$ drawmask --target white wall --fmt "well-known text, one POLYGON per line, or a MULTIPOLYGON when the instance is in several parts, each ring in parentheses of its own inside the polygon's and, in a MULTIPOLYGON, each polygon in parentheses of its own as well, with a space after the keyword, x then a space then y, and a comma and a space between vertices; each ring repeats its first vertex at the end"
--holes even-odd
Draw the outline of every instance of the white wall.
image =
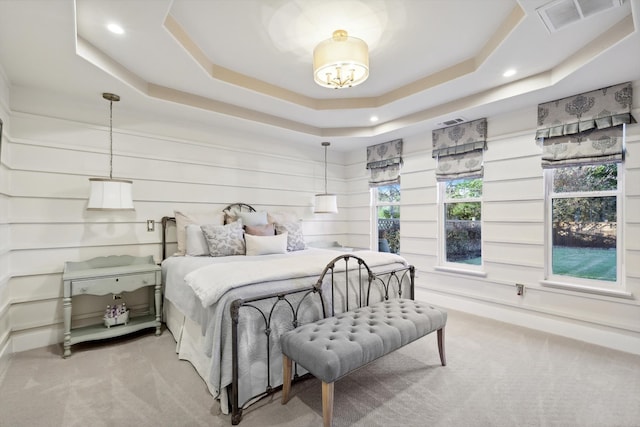
POLYGON ((9 128, 9 88, 4 77, 2 70, 0 68, 0 118, 3 122, 3 129, 0 144, 0 374, 2 374, 6 359, 10 351, 10 343, 9 339, 11 330, 9 314, 9 297, 8 284, 10 275, 9 264, 10 237, 9 232, 9 172, 5 164, 5 156, 7 140, 5 136, 9 128))
MULTIPOLYGON (((540 283, 544 278, 544 199, 543 176, 540 164, 541 149, 534 141, 537 106, 533 105, 524 110, 488 118, 488 145, 484 159, 483 224, 483 260, 485 277, 438 270, 438 218, 437 189, 434 172, 435 162, 431 156, 431 132, 404 137, 404 163, 401 179, 401 252, 417 269, 418 296, 436 304, 570 337, 640 354, 640 182, 640 124, 627 127, 627 153, 624 165, 625 181, 624 222, 621 227, 625 248, 623 252, 625 290, 634 294, 634 300, 545 287, 540 283), (525 284, 525 295, 517 297, 515 283, 525 284)), ((349 204, 351 211, 349 234, 350 245, 365 245, 370 227, 369 198, 366 178, 364 149, 349 153, 347 161, 349 204)), ((640 111, 636 108, 633 115, 640 118, 640 111)), ((633 90, 640 94, 637 81, 633 90)))
MULTIPOLYGON (((62 271, 65 261, 75 261, 114 254, 153 255, 157 262, 161 260, 161 216, 172 215, 175 208, 187 211, 219 210, 233 202, 249 203, 259 210, 291 211, 303 220, 303 229, 308 240, 334 240, 344 242, 348 225, 346 211, 336 215, 313 215, 311 209, 314 194, 322 191, 324 184, 324 151, 318 142, 318 148, 285 143, 264 136, 221 129, 196 129, 190 124, 173 123, 159 118, 147 118, 146 130, 142 131, 138 120, 134 131, 125 127, 134 121, 121 115, 124 126, 118 123, 118 104, 114 104, 114 177, 132 179, 135 212, 106 212, 86 211, 90 177, 106 177, 109 173, 108 104, 102 105, 105 115, 100 125, 52 117, 56 110, 73 111, 73 103, 63 99, 52 103, 57 97, 13 87, 12 104, 19 105, 21 112, 11 111, 11 131, 3 142, 3 162, 7 165, 0 172, 9 177, 0 188, 0 233, 11 235, 10 245, 0 245, 0 328, 0 345, 7 342, 6 331, 10 325, 11 351, 16 352, 62 341, 62 271), (146 219, 154 219, 157 224, 155 232, 146 231, 146 219), (37 106, 37 114, 29 111, 29 105, 37 106)), ((98 298, 84 298, 74 302, 73 321, 98 321, 107 302, 98 298)), ((329 187, 339 195, 339 205, 343 204, 344 183, 342 159, 338 153, 329 152, 329 187)))
MULTIPOLYGON (((312 195, 323 190, 323 150, 256 134, 219 129, 201 129, 165 118, 117 120, 119 104, 114 106, 114 176, 134 180, 135 213, 103 213, 85 211, 90 177, 108 176, 108 117, 93 123, 72 103, 32 89, 11 88, 11 104, 20 108, 10 109, 6 87, 0 97, 0 114, 5 122, 0 178, 0 354, 62 342, 61 273, 64 263, 110 254, 152 255, 160 261, 160 230, 146 232, 146 220, 171 215, 174 209, 219 209, 230 202, 248 202, 258 209, 294 211, 302 219, 307 240, 336 240, 353 247, 369 247, 371 224, 364 148, 343 155, 329 150, 329 188, 339 195, 340 214, 325 216, 311 214, 312 195), (57 107, 66 113, 65 119, 53 117, 57 107), (78 119, 68 119, 75 109, 78 119)), ((632 300, 547 288, 539 283, 544 277, 544 204, 540 149, 534 142, 536 107, 488 118, 488 149, 485 156, 483 239, 484 278, 436 270, 438 247, 437 194, 430 132, 405 136, 402 178, 402 254, 417 267, 418 296, 446 307, 470 312, 640 354, 640 185, 640 125, 629 126, 625 167, 624 273, 626 290, 635 295, 632 300), (527 287, 523 297, 516 296, 515 283, 522 283, 527 287)), ((105 303, 85 299, 74 307, 74 320, 97 320, 105 303)))

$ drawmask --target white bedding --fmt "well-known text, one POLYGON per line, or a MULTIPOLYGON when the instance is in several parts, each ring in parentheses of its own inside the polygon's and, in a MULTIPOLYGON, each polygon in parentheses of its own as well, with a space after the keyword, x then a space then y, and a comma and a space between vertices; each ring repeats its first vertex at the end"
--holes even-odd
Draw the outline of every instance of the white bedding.
MULTIPOLYGON (((314 249, 307 252, 305 256, 297 256, 294 261, 288 256, 267 259, 263 256, 258 259, 245 260, 228 263, 217 263, 198 268, 185 276, 185 282, 194 292, 205 308, 217 303, 220 297, 231 289, 256 283, 307 277, 319 277, 325 267, 337 254, 333 251, 314 249)), ((367 252, 366 257, 366 263, 371 268, 379 266, 405 262, 403 258, 391 253, 367 252)), ((339 263, 336 267, 336 271, 344 271, 344 263, 339 263)), ((314 285, 311 281, 308 285, 314 285)))
MULTIPOLYGON (((171 257, 162 262, 164 294, 166 300, 186 317, 185 322, 199 325, 200 338, 197 344, 203 356, 193 356, 194 348, 190 347, 186 358, 200 364, 205 360, 211 365, 198 370, 203 377, 214 397, 224 396, 223 389, 232 382, 231 325, 229 306, 234 300, 302 288, 314 285, 327 263, 344 252, 325 249, 313 248, 284 254, 256 256, 202 257, 171 257)), ((249 367, 240 371, 241 402, 263 390, 267 381, 274 387, 281 384, 281 356, 279 352, 279 335, 274 337, 270 361, 271 373, 266 379, 265 356, 254 338, 256 332, 243 332, 240 346, 245 346, 241 352, 240 365, 249 367)), ((383 271, 406 266, 406 261, 397 255, 367 251, 359 251, 352 254, 363 258, 373 270, 383 271)), ((261 326, 247 323, 247 331, 256 330, 261 326)), ((175 337, 181 336, 182 332, 171 330, 175 337)), ((195 331, 192 326, 190 335, 195 331)))
POLYGON ((281 259, 290 260, 319 255, 326 257, 328 263, 332 258, 343 254, 343 252, 332 250, 316 248, 310 248, 305 250, 290 252, 283 254, 276 254, 256 256, 248 256, 242 255, 219 257, 201 256, 197 257, 183 256, 173 256, 166 259, 162 262, 162 271, 164 290, 164 298, 172 302, 180 311, 191 319, 200 323, 202 319, 202 309, 208 305, 201 304, 195 292, 185 281, 185 277, 201 268, 216 265, 227 265, 226 269, 233 269, 231 263, 250 263, 249 267, 245 264, 243 271, 253 271, 250 264, 275 261, 281 259))

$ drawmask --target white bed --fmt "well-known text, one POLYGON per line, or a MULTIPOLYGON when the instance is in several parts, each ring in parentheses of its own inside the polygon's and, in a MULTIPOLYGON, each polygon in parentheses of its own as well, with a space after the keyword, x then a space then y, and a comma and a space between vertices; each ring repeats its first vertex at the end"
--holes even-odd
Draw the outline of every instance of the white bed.
MULTIPOLYGON (((164 321, 177 342, 176 352, 179 358, 190 361, 206 384, 213 397, 219 400, 223 413, 234 412, 233 423, 239 422, 242 408, 253 402, 255 396, 262 396, 282 384, 281 357, 278 340, 281 333, 292 328, 291 319, 278 323, 265 334, 265 327, 262 321, 263 315, 251 312, 240 317, 236 343, 240 349, 234 360, 231 307, 233 301, 310 288, 314 286, 328 263, 344 252, 328 249, 310 248, 283 253, 253 256, 239 255, 214 257, 208 256, 170 256, 162 262, 164 294, 164 321), (228 390, 234 379, 234 365, 236 370, 237 395, 234 403, 228 390)), ((394 254, 365 251, 351 253, 364 259, 373 272, 401 271, 400 281, 409 281, 409 267, 404 259, 394 254)), ((318 304, 304 308, 302 316, 309 320, 315 320, 323 316, 322 307, 318 304)), ((274 303, 274 298, 254 303, 254 305, 268 313, 274 303)))

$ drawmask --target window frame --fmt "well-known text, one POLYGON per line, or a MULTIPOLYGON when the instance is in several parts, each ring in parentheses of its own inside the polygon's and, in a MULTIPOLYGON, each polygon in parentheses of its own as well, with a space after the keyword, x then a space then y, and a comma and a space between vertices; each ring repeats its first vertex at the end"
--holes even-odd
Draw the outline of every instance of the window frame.
POLYGON ((483 201, 484 193, 484 177, 462 179, 481 179, 483 191, 480 197, 458 198, 447 199, 447 183, 453 181, 457 181, 461 179, 446 180, 438 182, 438 242, 438 265, 439 269, 447 270, 464 273, 467 272, 471 274, 484 274, 484 233, 481 232, 481 263, 478 265, 447 261, 446 246, 446 216, 445 207, 447 203, 458 203, 479 202, 481 214, 480 223, 481 230, 483 229, 484 217, 484 205, 483 201))
MULTIPOLYGON (((388 206, 397 206, 400 213, 401 205, 402 191, 400 183, 395 184, 390 184, 379 187, 385 187, 393 185, 397 185, 400 196, 400 201, 396 202, 384 202, 380 203, 378 195, 378 187, 370 187, 371 207, 371 239, 370 244, 372 249, 370 250, 378 251, 378 241, 379 237, 378 220, 378 208, 388 206)), ((401 253, 399 249, 398 254, 401 253)))
POLYGON ((554 172, 563 167, 544 169, 544 188, 545 216, 544 220, 545 232, 545 248, 544 276, 543 285, 562 287, 589 292, 593 290, 602 290, 623 291, 625 286, 624 273, 624 241, 623 237, 624 217, 624 163, 620 162, 617 165, 617 190, 577 191, 554 193, 553 188, 554 172), (610 281, 584 278, 568 275, 553 274, 553 199, 600 197, 616 196, 616 281, 610 281))

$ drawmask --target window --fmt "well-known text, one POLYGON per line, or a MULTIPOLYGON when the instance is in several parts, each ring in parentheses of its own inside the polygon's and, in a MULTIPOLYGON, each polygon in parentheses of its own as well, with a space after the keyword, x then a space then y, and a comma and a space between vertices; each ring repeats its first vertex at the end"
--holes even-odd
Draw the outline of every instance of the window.
POLYGON ((400 184, 392 184, 386 186, 376 187, 372 188, 374 204, 375 231, 374 236, 377 234, 378 238, 378 251, 385 252, 399 253, 400 249, 400 184))
POLYGON ((548 213, 550 220, 548 227, 547 264, 548 276, 566 280, 569 276, 573 283, 610 286, 619 282, 620 262, 618 254, 620 250, 618 220, 622 211, 621 206, 620 171, 617 162, 608 164, 565 167, 547 170, 548 213))
POLYGON ((440 183, 441 199, 443 203, 441 208, 444 240, 442 259, 447 263, 455 263, 478 266, 482 265, 482 241, 481 234, 482 190, 483 182, 481 178, 445 181, 440 183))

